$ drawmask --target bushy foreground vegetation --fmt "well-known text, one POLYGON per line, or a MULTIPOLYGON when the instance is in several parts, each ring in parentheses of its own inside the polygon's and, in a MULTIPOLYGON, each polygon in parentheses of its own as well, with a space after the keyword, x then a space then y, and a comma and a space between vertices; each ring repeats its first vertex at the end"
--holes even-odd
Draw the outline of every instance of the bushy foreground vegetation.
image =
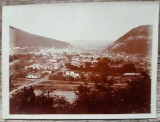
POLYGON ((33 87, 27 88, 25 88, 15 95, 13 95, 10 99, 10 113, 13 114, 94 114, 92 113, 99 114, 110 114, 115 113, 113 114, 126 113, 149 113, 150 111, 150 101, 151 85, 151 81, 148 74, 144 72, 143 74, 142 72, 142 78, 139 82, 139 80, 134 80, 128 83, 128 87, 123 89, 118 89, 116 90, 111 87, 107 87, 104 85, 100 83, 99 84, 95 84, 95 88, 96 89, 92 90, 87 86, 80 86, 76 89, 79 90, 75 93, 76 95, 76 100, 72 103, 69 102, 63 97, 56 96, 52 97, 49 94, 47 95, 42 94, 37 96, 34 93, 34 89, 33 87))

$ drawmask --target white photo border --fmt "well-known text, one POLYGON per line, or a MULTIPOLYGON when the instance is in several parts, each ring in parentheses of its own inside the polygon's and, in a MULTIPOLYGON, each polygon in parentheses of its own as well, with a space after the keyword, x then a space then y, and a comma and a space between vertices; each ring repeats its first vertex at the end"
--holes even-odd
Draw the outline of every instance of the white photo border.
MULTIPOLYGON (((2 22, 2 115, 4 119, 133 119, 152 118, 156 118, 156 96, 157 78, 157 74, 158 46, 158 36, 159 10, 159 2, 142 2, 144 3, 148 3, 152 5, 153 5, 154 10, 155 14, 153 29, 153 35, 152 52, 152 56, 151 83, 151 113, 145 114, 40 114, 36 115, 18 114, 14 115, 9 113, 9 81, 8 83, 9 79, 9 25, 8 21, 10 21, 12 20, 7 12, 8 6, 4 6, 3 8, 3 12, 2 17, 3 17, 2 22)), ((117 4, 120 2, 115 2, 112 4, 117 4)), ((66 3, 69 4, 78 4, 76 3, 66 3)), ((132 4, 132 2, 127 2, 128 4, 132 4)), ((66 4, 64 3, 55 3, 58 4, 66 4)), ((139 3, 141 2, 136 2, 139 3)), ((84 4, 86 3, 81 3, 84 4)))

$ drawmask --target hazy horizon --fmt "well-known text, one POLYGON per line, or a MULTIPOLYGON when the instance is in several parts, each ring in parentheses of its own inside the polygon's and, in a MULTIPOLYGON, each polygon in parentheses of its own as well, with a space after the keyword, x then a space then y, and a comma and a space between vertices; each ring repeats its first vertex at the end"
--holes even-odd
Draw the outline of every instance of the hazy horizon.
MULTIPOLYGON (((71 46, 76 47, 82 47, 86 48, 87 47, 94 48, 105 47, 112 43, 113 42, 115 41, 107 40, 95 40, 97 41, 93 40, 71 40, 73 41, 65 40, 65 41, 54 39, 56 38, 51 38, 40 35, 38 35, 28 32, 24 30, 21 30, 15 27, 10 25, 11 28, 16 30, 24 32, 32 35, 39 36, 55 40, 69 43, 71 46)), ((11 37, 15 34, 14 33, 13 31, 9 33, 12 34, 10 36, 10 40, 13 40, 11 38, 15 38, 16 37, 11 37)), ((13 42, 14 41, 10 41, 10 46, 14 44, 12 44, 13 42)))

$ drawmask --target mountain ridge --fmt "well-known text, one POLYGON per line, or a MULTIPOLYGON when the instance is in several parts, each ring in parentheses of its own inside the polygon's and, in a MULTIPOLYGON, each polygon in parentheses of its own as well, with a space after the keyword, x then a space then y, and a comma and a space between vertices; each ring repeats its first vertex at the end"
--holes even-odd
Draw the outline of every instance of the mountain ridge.
POLYGON ((137 27, 136 27, 132 29, 125 34, 109 45, 107 46, 106 50, 110 51, 111 52, 116 52, 114 53, 123 52, 129 54, 135 54, 146 55, 151 52, 151 48, 152 42, 151 40, 152 36, 152 25, 142 25, 137 27))
POLYGON ((11 25, 9 29, 10 31, 10 46, 11 48, 16 47, 22 47, 20 48, 27 47, 52 47, 57 49, 62 48, 68 48, 66 47, 70 46, 70 44, 66 42, 61 41, 54 39, 53 39, 46 37, 38 35, 32 34, 23 30, 16 28, 12 26, 11 25))

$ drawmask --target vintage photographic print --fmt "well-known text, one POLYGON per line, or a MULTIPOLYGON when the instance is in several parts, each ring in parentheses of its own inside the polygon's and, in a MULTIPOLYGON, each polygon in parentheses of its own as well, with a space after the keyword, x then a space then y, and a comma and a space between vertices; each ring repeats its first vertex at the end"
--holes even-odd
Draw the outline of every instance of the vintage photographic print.
POLYGON ((3 6, 3 28, 2 56, 3 103, 3 117, 8 119, 12 118, 17 119, 103 119, 134 118, 154 118, 156 111, 156 91, 158 36, 158 22, 159 2, 86 2, 84 3, 61 3, 34 5, 3 6))

